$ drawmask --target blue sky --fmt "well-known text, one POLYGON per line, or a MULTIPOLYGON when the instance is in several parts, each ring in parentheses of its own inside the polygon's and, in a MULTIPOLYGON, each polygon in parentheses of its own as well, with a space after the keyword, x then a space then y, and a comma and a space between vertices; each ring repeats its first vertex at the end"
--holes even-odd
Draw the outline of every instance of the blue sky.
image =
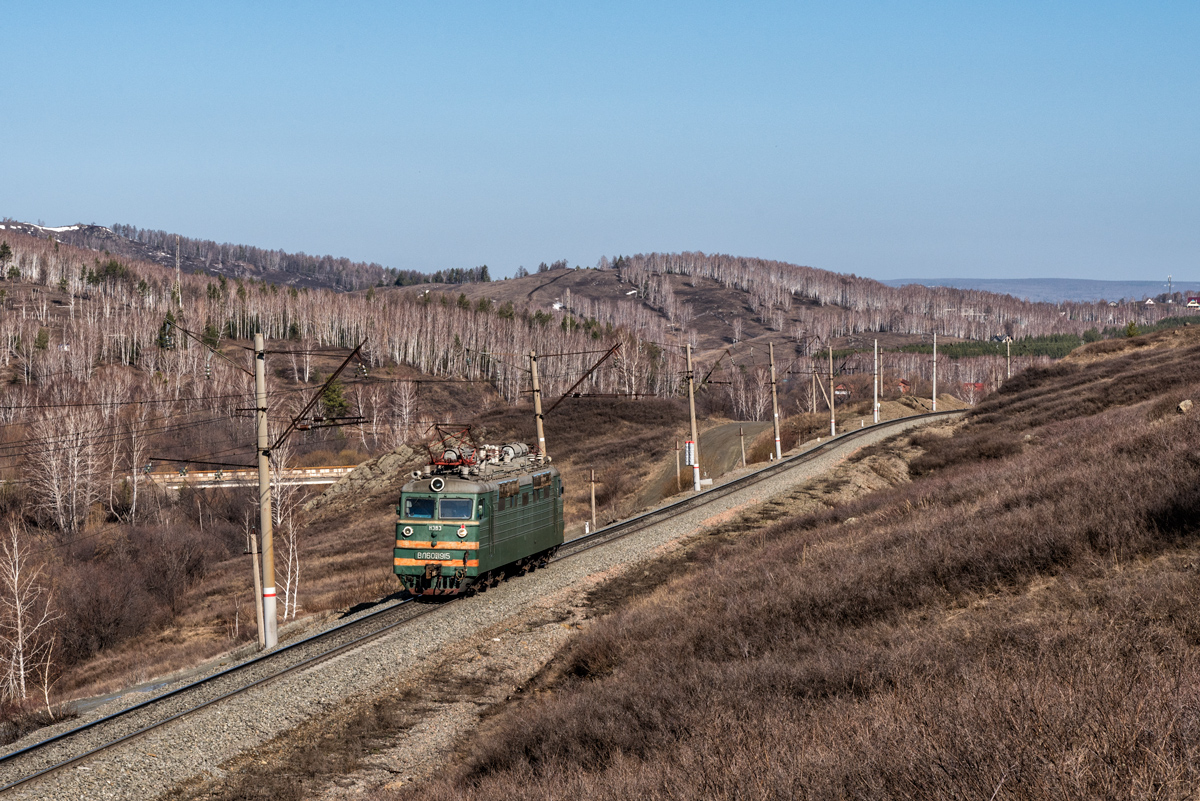
POLYGON ((210 239, 350 257, 413 270, 488 264, 496 275, 560 258, 585 266, 618 253, 694 250, 770 258, 874 277, 1069 277, 1123 279, 1200 276, 1200 3, 976 3, 453 3, 85 3, 8 4, 0 33, 0 215, 52 225, 122 222, 210 239))

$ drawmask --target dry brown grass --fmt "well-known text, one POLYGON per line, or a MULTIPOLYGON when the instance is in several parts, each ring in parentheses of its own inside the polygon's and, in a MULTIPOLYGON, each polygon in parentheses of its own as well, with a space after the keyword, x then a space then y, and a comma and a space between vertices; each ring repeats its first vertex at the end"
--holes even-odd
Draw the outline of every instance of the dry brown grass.
POLYGON ((1067 367, 1031 373, 992 399, 956 437, 923 440, 930 454, 913 482, 846 505, 780 520, 755 537, 716 540, 691 552, 689 569, 640 600, 626 604, 574 641, 549 689, 514 705, 468 743, 465 764, 455 777, 421 789, 416 794, 450 798, 1126 798, 1190 798, 1200 776, 1199 573, 1200 485, 1200 415, 1164 413, 1176 396, 1200 395, 1200 371, 1189 348, 1176 348, 1171 358, 1145 349, 1082 369, 1067 367))

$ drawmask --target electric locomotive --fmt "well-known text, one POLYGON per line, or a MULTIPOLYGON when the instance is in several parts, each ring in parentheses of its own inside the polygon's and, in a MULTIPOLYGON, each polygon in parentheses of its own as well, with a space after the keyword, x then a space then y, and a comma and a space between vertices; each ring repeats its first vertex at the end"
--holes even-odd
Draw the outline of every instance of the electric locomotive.
POLYGON ((394 571, 409 594, 429 596, 467 594, 493 587, 507 576, 524 572, 545 564, 563 542, 563 490, 560 472, 549 464, 549 457, 531 453, 525 444, 472 447, 462 432, 454 443, 443 437, 442 445, 430 452, 430 463, 403 486, 397 508, 394 571))

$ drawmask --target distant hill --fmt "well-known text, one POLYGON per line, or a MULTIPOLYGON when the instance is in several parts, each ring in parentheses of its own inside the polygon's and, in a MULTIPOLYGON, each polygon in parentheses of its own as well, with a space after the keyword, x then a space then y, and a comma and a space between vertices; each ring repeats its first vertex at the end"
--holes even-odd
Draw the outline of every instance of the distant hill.
MULTIPOLYGON (((913 284, 929 287, 940 286, 1005 294, 1035 302, 1084 302, 1134 300, 1157 297, 1167 291, 1166 281, 1119 281, 1053 278, 1021 279, 931 278, 907 278, 881 281, 886 285, 896 287, 913 284)), ((1175 280, 1172 289, 1185 297, 1200 295, 1200 281, 1175 280)))
POLYGON ((180 267, 184 272, 223 275, 229 278, 263 280, 278 285, 350 291, 394 284, 408 285, 433 282, 455 284, 489 280, 487 267, 452 268, 431 273, 389 268, 373 262, 356 262, 344 257, 322 256, 191 238, 159 230, 143 229, 131 225, 117 224, 111 227, 79 223, 72 225, 52 227, 4 218, 0 223, 0 232, 9 231, 108 254, 119 259, 151 262, 173 269, 178 254, 180 267))

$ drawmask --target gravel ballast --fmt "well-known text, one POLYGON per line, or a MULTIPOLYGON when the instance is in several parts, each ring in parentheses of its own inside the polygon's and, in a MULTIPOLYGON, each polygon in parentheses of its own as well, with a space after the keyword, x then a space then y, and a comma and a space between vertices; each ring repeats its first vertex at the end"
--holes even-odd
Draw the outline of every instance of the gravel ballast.
POLYGON ((299 731, 307 721, 329 720, 385 696, 406 697, 413 689, 453 674, 459 693, 424 703, 410 724, 354 774, 332 783, 321 797, 331 799, 362 797, 366 789, 383 784, 399 785, 428 776, 428 770, 444 765, 458 735, 475 725, 484 710, 507 697, 539 671, 583 621, 584 595, 597 583, 624 570, 634 570, 687 538, 834 468, 855 451, 927 421, 901 419, 750 486, 612 542, 557 561, 547 567, 475 596, 444 604, 388 636, 180 720, 51 777, 9 792, 10 799, 154 798, 187 782, 186 797, 207 795, 248 759, 268 760, 286 752, 288 732, 299 731))

